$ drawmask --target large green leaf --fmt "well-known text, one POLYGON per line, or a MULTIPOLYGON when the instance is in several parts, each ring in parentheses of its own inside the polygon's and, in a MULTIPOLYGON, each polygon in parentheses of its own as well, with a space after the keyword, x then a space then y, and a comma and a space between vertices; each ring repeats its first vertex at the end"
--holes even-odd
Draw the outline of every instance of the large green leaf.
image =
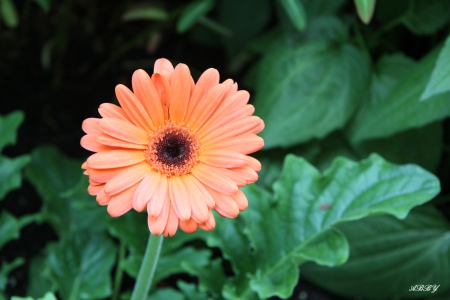
POLYGON ((254 104, 258 114, 265 122, 266 126, 261 135, 265 140, 265 148, 271 148, 277 146, 285 147, 309 140, 313 138, 320 138, 332 131, 342 127, 357 107, 362 92, 368 83, 369 64, 367 59, 360 50, 348 44, 334 45, 327 43, 310 42, 296 47, 277 47, 268 53, 259 66, 259 78, 257 84, 257 92, 254 104))
POLYGON ((361 21, 365 24, 369 24, 369 23, 372 18, 375 8, 375 6, 376 0, 354 0, 355 5, 357 10, 357 13, 361 21))
POLYGON ((45 276, 46 257, 43 255, 39 255, 32 257, 29 261, 29 265, 28 274, 29 282, 27 288, 27 295, 32 297, 37 298, 44 294, 48 291, 52 289, 51 283, 45 276))
POLYGON ((0 153, 4 147, 8 145, 15 144, 16 142, 17 131, 24 118, 24 115, 22 111, 15 111, 5 116, 0 116, 0 153))
POLYGON ((1 201, 8 192, 21 186, 21 179, 22 181, 21 171, 30 161, 30 156, 26 155, 20 156, 13 159, 8 158, 0 155, 0 199, 1 201))
POLYGON ((93 299, 109 297, 111 294, 111 281, 110 274, 115 261, 116 249, 110 238, 102 234, 89 234, 82 232, 78 232, 75 234, 68 234, 63 237, 56 243, 50 244, 47 248, 47 272, 46 277, 51 280, 53 284, 61 294, 63 299, 93 299))
POLYGON ((444 46, 441 50, 439 56, 437 60, 429 81, 424 91, 421 96, 420 100, 425 100, 435 95, 446 92, 450 91, 450 67, 449 69, 450 61, 450 35, 446 41, 444 46))
MULTIPOLYGON (((81 161, 71 159, 59 152, 55 147, 44 146, 33 149, 32 156, 32 161, 25 170, 25 174, 28 180, 32 183, 43 200, 42 214, 47 221, 52 225, 56 232, 61 235, 71 230, 75 224, 71 214, 75 213, 69 198, 63 196, 64 193, 73 188, 78 184, 82 175, 81 165, 81 161)), ((91 199, 95 202, 95 198, 91 199)))
POLYGON ((338 226, 348 239, 350 244, 350 258, 346 264, 330 269, 311 264, 307 264, 302 267, 303 275, 325 289, 353 298, 358 297, 383 299, 418 298, 434 295, 448 295, 450 288, 450 283, 448 279, 450 275, 450 224, 432 205, 413 209, 405 220, 399 220, 390 216, 375 216, 338 226), (435 293, 425 292, 412 292, 408 289, 417 284, 433 284, 440 285, 435 293))
POLYGON ((25 260, 21 257, 17 257, 19 258, 16 258, 12 261, 7 263, 3 262, 1 265, 0 270, 0 298, 1 296, 1 292, 3 292, 6 290, 6 286, 8 282, 8 275, 11 271, 24 264, 25 260))
POLYGON ((214 7, 215 1, 213 0, 198 0, 189 4, 183 11, 178 20, 177 25, 177 32, 182 33, 193 27, 192 26, 196 23, 198 19, 202 17, 210 11, 214 7))
POLYGON ((410 1, 401 1, 404 2, 408 2, 409 6, 407 11, 403 19, 403 23, 412 31, 416 34, 430 34, 442 27, 450 20, 450 14, 448 13, 450 9, 450 2, 446 0, 435 0, 431 1, 425 0, 412 0, 410 1))
MULTIPOLYGON (((409 74, 403 79, 387 94, 385 98, 379 101, 364 101, 348 129, 348 133, 351 139, 355 143, 370 139, 387 137, 399 132, 409 129, 423 126, 434 121, 440 120, 450 115, 450 93, 448 92, 434 96, 428 101, 419 102, 419 99, 429 79, 438 55, 438 51, 433 51, 418 63, 409 74)), ((394 72, 391 76, 391 78, 395 76, 394 72)))
POLYGON ((20 235, 20 231, 21 227, 19 222, 13 215, 6 211, 2 211, 0 215, 0 249, 8 242, 14 239, 18 239, 20 235))
POLYGON ((219 246, 225 257, 231 261, 236 277, 230 279, 225 285, 223 295, 231 299, 251 299, 256 297, 265 298, 272 296, 289 297, 298 281, 299 273, 298 264, 307 260, 330 266, 342 264, 348 255, 348 246, 345 237, 334 227, 338 224, 362 218, 369 215, 387 213, 403 219, 412 207, 422 204, 436 195, 440 190, 438 178, 419 167, 412 165, 401 166, 390 164, 375 154, 358 163, 342 158, 336 159, 331 167, 321 175, 318 170, 303 159, 289 154, 286 159, 281 177, 274 185, 275 197, 254 185, 244 189, 251 205, 237 220, 226 220, 218 219, 216 230, 206 237, 209 246, 219 246))

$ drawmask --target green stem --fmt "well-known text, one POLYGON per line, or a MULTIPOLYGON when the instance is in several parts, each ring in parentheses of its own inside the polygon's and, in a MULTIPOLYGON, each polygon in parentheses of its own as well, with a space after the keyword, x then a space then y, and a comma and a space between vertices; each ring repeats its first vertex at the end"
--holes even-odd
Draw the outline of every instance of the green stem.
POLYGON ((163 239, 163 235, 154 236, 150 234, 150 235, 146 250, 141 266, 134 289, 132 295, 131 300, 142 300, 147 299, 148 294, 156 267, 158 261, 163 239))
POLYGON ((116 300, 119 299, 120 288, 121 286, 123 275, 122 265, 126 250, 125 243, 121 242, 120 244, 119 251, 119 259, 115 275, 114 284, 114 288, 112 300, 116 300))

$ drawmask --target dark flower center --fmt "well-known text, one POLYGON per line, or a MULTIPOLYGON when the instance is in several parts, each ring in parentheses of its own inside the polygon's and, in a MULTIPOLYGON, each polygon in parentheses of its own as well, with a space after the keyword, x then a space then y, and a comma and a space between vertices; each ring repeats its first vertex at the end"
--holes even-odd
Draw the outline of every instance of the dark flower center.
POLYGON ((173 165, 180 166, 189 158, 190 154, 190 142, 187 137, 182 135, 177 132, 168 132, 156 146, 156 155, 159 161, 167 165, 173 165))

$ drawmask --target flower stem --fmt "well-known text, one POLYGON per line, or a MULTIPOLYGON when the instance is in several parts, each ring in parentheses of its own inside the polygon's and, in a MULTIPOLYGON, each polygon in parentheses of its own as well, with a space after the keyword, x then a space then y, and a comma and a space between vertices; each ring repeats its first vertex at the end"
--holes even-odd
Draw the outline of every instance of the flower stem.
POLYGON ((149 239, 146 250, 136 282, 132 295, 131 300, 142 300, 147 299, 148 294, 156 267, 158 261, 163 239, 163 235, 154 236, 150 234, 149 239))

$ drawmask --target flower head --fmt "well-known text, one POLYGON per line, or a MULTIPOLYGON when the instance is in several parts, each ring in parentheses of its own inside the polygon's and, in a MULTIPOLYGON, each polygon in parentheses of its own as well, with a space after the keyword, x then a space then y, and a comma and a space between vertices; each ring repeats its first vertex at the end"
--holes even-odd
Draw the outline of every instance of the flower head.
POLYGON ((133 209, 140 212, 147 209, 149 230, 154 234, 174 235, 178 227, 189 233, 198 229, 211 230, 216 226, 212 212, 213 208, 223 217, 233 218, 248 207, 247 198, 239 188, 257 180, 261 165, 258 160, 247 155, 261 149, 265 143, 256 134, 263 130, 264 124, 260 118, 253 116, 254 107, 248 104, 249 92, 237 90, 237 84, 229 79, 219 84, 219 72, 214 69, 207 69, 195 84, 186 65, 180 63, 175 69, 167 59, 158 59, 154 67, 154 73, 151 77, 143 70, 136 70, 132 78, 133 92, 123 85, 116 86, 116 95, 121 107, 107 103, 100 105, 99 112, 102 118, 89 118, 84 121, 82 127, 86 134, 81 140, 81 146, 94 152, 82 166, 89 177, 88 193, 96 196, 98 204, 107 206, 108 213, 115 218, 133 209))

